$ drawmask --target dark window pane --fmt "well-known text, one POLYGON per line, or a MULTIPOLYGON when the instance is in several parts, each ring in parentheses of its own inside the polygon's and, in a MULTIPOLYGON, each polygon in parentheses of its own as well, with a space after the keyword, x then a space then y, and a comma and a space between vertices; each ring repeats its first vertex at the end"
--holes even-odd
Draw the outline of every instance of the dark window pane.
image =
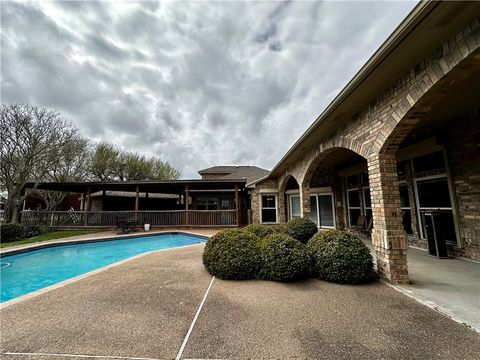
POLYGON ((276 207, 275 202, 275 195, 262 195, 262 207, 265 208, 274 208, 276 207))
POLYGON ((406 184, 401 184, 399 187, 401 206, 402 207, 410 207, 408 192, 408 188, 406 184))
POLYGON ((402 161, 397 163, 397 173, 399 177, 401 177, 405 176, 406 161, 402 161))
POLYGON ((263 209, 262 212, 262 222, 267 223, 265 222, 270 222, 274 223, 277 222, 276 215, 276 210, 274 209, 263 209))
POLYGON ((368 173, 362 173, 361 176, 362 180, 362 184, 363 186, 367 186, 369 184, 369 180, 368 173))
POLYGON ((348 203, 349 207, 360 207, 360 195, 359 191, 349 191, 347 192, 348 198, 348 203))
POLYGON ((358 209, 350 209, 349 212, 349 222, 351 226, 357 225, 359 217, 361 214, 360 210, 358 209))
POLYGON ((319 195, 318 200, 319 200, 320 214, 320 223, 322 227, 326 226, 327 227, 333 227, 334 225, 333 213, 332 204, 332 196, 330 195, 319 195))
POLYGON ((419 201, 420 208, 443 208, 441 207, 449 208, 451 207, 448 184, 446 177, 440 179, 434 179, 430 180, 418 181, 417 185, 419 201))
POLYGON ((371 208, 371 201, 370 192, 370 188, 365 188, 363 189, 364 193, 365 207, 367 208, 371 208))
POLYGON ((366 209, 365 212, 365 225, 367 229, 368 229, 370 225, 370 230, 372 226, 371 227, 370 222, 372 218, 372 210, 370 209, 366 209))
POLYGON ((310 212, 309 217, 318 227, 318 221, 317 214, 318 216, 317 204, 317 200, 315 195, 311 196, 310 197, 310 212))
POLYGON ((402 220, 404 229, 407 234, 413 234, 413 230, 411 224, 411 211, 409 210, 404 209, 403 211, 402 209, 402 220))
POLYGON ((360 184, 359 183, 358 175, 355 175, 351 176, 347 176, 346 180, 348 189, 349 188, 356 187, 360 184))
POLYGON ((413 161, 414 173, 418 173, 436 170, 441 170, 445 169, 445 165, 444 160, 443 153, 442 151, 414 158, 413 161))

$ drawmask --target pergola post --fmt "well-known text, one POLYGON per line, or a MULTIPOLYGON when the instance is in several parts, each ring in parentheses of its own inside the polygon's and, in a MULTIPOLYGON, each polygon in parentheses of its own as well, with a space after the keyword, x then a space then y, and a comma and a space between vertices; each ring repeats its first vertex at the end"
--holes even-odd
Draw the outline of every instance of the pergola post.
POLYGON ((236 224, 239 228, 240 224, 240 215, 239 198, 238 185, 235 185, 235 200, 236 218, 236 224))
POLYGON ((84 225, 87 226, 88 226, 88 219, 89 213, 91 209, 91 189, 90 185, 87 189, 86 197, 86 204, 84 221, 84 225))
POLYGON ((188 203, 189 193, 189 189, 188 184, 185 188, 185 200, 184 198, 185 206, 185 225, 188 226, 189 224, 189 208, 188 203))
POLYGON ((136 188, 135 193, 136 191, 135 200, 135 212, 134 217, 136 223, 138 220, 139 202, 139 187, 137 184, 136 188))

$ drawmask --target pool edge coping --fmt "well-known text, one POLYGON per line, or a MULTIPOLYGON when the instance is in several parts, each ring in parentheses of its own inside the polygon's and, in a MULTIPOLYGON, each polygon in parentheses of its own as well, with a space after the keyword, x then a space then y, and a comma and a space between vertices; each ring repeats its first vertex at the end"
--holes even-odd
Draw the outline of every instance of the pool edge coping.
POLYGON ((92 276, 109 269, 126 263, 140 258, 147 255, 154 253, 196 246, 203 245, 202 243, 196 243, 194 244, 185 245, 164 249, 154 250, 139 254, 129 258, 121 260, 117 262, 110 264, 104 266, 94 270, 76 276, 34 291, 9 300, 4 302, 0 303, 0 311, 4 310, 4 309, 17 304, 38 296, 59 288, 66 286, 83 279, 92 276))
POLYGON ((65 238, 56 239, 45 242, 41 242, 22 245, 15 246, 10 249, 8 247, 0 250, 0 258, 6 256, 18 254, 30 251, 64 245, 69 245, 92 242, 96 242, 118 240, 153 236, 165 234, 184 234, 208 239, 211 236, 183 230, 161 230, 159 231, 144 233, 125 234, 117 235, 107 235, 99 237, 95 237, 77 238, 73 239, 65 238))

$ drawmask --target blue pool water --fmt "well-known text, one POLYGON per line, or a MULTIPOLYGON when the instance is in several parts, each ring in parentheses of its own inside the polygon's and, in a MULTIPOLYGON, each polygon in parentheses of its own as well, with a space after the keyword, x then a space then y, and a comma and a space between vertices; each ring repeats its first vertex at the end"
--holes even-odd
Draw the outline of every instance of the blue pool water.
POLYGON ((138 237, 125 239, 56 246, 0 257, 1 294, 0 301, 3 302, 79 275, 139 254, 151 251, 204 242, 204 238, 182 234, 160 234, 162 235, 138 237))

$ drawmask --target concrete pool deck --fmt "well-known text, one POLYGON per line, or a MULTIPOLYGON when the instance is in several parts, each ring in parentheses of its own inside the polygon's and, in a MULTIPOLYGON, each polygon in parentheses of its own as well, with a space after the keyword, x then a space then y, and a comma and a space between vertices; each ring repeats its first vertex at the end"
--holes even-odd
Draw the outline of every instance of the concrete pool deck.
MULTIPOLYGON (((316 280, 288 284, 256 281, 233 282, 215 279, 210 289, 182 354, 182 358, 294 358, 377 359, 382 358, 405 359, 449 359, 453 358, 474 359, 480 346, 480 336, 475 332, 424 306, 381 283, 362 286, 338 285, 316 280)), ((0 327, 2 359, 71 359, 71 355, 103 357, 169 359, 176 358, 212 279, 201 264, 203 244, 151 253, 2 310, 0 327)))

